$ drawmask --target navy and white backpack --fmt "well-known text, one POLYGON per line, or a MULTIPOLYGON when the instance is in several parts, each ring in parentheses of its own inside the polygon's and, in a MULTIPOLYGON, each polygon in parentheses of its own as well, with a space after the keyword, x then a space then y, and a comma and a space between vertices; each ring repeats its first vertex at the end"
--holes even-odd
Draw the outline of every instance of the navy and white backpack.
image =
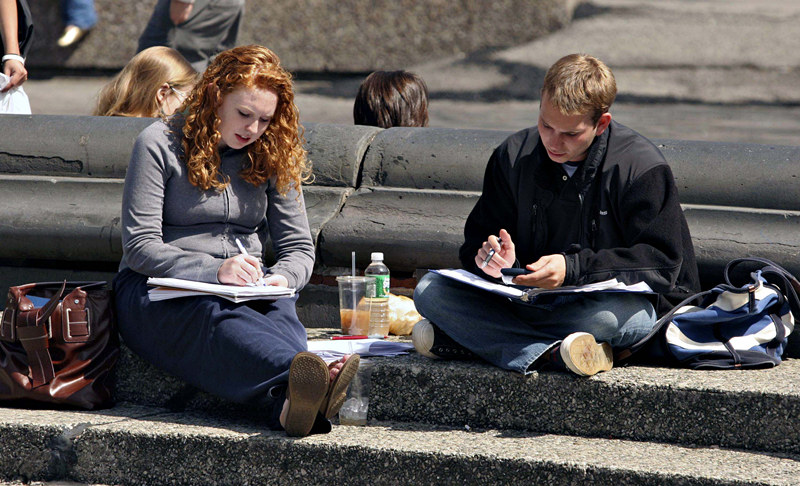
POLYGON ((648 338, 617 356, 622 359, 640 350, 660 350, 666 357, 666 361, 675 365, 696 369, 730 369, 767 368, 777 366, 786 355, 798 357, 800 350, 800 328, 794 324, 800 316, 800 283, 792 274, 775 263, 762 258, 741 258, 730 261, 724 271, 725 283, 687 298, 660 319, 648 338), (744 263, 758 264, 762 267, 750 272, 750 281, 738 287, 731 282, 732 269, 744 263))

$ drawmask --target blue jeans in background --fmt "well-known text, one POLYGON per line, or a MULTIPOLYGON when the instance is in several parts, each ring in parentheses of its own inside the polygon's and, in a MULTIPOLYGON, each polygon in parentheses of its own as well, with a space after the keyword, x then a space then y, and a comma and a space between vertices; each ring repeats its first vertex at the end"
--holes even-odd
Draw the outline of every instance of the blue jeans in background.
POLYGON ((656 313, 648 298, 642 295, 619 293, 576 294, 558 297, 546 304, 535 305, 513 302, 507 298, 478 289, 434 273, 428 273, 421 280, 415 290, 414 301, 418 311, 454 340, 492 364, 502 368, 527 374, 535 370, 531 365, 543 354, 570 334, 579 331, 591 333, 598 342, 609 342, 614 350, 628 347, 647 335, 656 323, 656 313))
POLYGON ((64 26, 73 25, 86 30, 92 28, 97 22, 97 15, 94 6, 93 0, 61 0, 61 15, 64 26))

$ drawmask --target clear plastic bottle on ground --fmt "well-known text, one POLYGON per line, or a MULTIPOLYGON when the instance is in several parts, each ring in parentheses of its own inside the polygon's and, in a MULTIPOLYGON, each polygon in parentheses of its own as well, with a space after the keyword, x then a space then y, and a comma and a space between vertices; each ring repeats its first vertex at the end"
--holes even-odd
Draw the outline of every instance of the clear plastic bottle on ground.
POLYGON ((371 306, 368 337, 383 337, 388 335, 390 326, 389 315, 390 272, 387 266, 383 262, 383 253, 379 252, 372 252, 371 257, 372 262, 365 270, 364 275, 375 278, 375 295, 369 296, 371 300, 371 306))

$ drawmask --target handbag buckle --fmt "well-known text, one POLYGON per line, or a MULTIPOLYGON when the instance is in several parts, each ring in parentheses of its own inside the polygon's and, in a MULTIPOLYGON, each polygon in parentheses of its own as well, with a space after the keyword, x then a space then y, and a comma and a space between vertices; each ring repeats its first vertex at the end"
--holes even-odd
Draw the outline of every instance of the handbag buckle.
POLYGON ((73 320, 72 315, 73 309, 67 307, 64 316, 63 328, 64 330, 65 340, 72 342, 76 342, 72 340, 87 340, 91 333, 91 324, 90 310, 88 307, 83 310, 85 317, 81 317, 80 320, 73 320), (78 332, 75 332, 81 327, 86 326, 78 332))
POLYGON ((0 320, 0 339, 11 342, 16 341, 16 330, 15 321, 16 309, 9 306, 8 305, 2 314, 2 320, 0 320))

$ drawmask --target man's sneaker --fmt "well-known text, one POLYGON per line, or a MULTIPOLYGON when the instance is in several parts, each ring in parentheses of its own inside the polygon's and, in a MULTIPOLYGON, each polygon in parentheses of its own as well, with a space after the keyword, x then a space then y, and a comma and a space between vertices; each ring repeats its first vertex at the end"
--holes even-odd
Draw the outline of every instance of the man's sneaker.
POLYGON ((456 342, 428 320, 423 319, 416 323, 412 331, 412 341, 418 353, 424 356, 434 359, 476 359, 477 355, 456 342))
POLYGON ((571 334, 564 339, 560 345, 560 357, 563 361, 567 369, 581 376, 590 376, 602 371, 607 371, 613 368, 613 357, 611 345, 607 343, 602 343, 598 344, 595 339, 591 334, 583 332, 577 332, 571 334))

